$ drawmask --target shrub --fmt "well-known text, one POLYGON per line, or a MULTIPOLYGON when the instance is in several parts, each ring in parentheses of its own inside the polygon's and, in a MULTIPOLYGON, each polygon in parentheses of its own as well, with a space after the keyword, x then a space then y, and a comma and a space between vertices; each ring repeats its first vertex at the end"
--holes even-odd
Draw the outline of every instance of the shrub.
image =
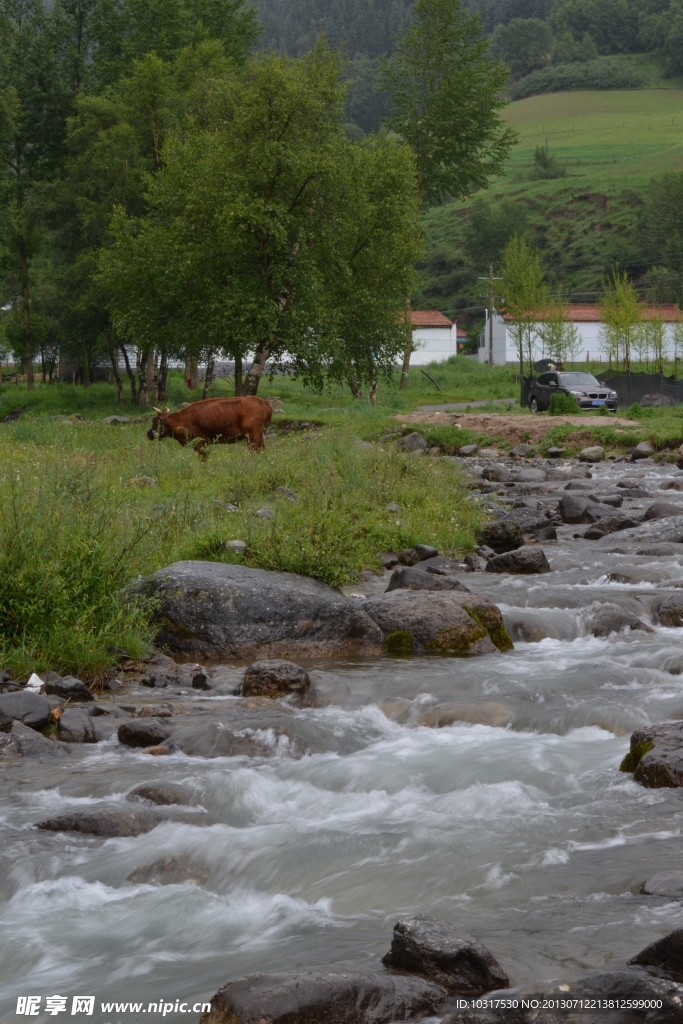
POLYGON ((577 89, 586 89, 590 90, 607 89, 638 88, 648 83, 649 75, 645 69, 634 66, 628 59, 620 58, 590 60, 585 63, 569 63, 549 66, 532 72, 513 86, 510 91, 511 99, 516 100, 540 93, 577 89))
POLYGON ((570 395, 563 393, 552 394, 550 402, 549 411, 550 416, 569 414, 575 414, 581 411, 579 406, 575 399, 570 395))

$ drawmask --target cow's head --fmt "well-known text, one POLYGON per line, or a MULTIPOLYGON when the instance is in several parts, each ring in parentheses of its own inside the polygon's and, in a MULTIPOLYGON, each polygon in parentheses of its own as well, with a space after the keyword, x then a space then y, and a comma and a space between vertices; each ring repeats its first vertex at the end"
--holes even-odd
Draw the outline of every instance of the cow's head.
POLYGON ((161 439, 165 436, 171 437, 173 434, 170 428, 166 424, 167 417, 170 413, 170 408, 166 408, 165 412, 156 407, 152 407, 156 414, 151 427, 147 434, 148 438, 153 441, 157 439, 161 439))

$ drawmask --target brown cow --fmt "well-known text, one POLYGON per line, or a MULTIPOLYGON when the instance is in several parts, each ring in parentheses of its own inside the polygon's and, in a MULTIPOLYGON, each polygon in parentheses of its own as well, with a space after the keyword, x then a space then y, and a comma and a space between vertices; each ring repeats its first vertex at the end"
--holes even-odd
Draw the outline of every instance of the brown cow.
POLYGON ((196 450, 201 454, 206 454, 203 450, 206 445, 214 442, 227 443, 246 436, 250 445, 258 450, 265 446, 265 433, 272 416, 272 406, 266 401, 254 396, 208 399, 192 403, 175 413, 154 408, 157 414, 147 435, 150 440, 173 437, 184 447, 191 440, 197 440, 196 450))

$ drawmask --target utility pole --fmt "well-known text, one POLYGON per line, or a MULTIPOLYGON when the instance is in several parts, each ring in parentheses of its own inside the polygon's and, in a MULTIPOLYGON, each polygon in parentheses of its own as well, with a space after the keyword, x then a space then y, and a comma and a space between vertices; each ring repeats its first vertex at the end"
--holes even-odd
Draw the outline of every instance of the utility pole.
POLYGON ((489 281, 489 296, 482 296, 488 299, 487 309, 489 316, 489 351, 487 361, 493 367, 493 326, 494 304, 495 297, 494 292, 494 281, 499 281, 503 279, 499 277, 494 277, 493 272, 493 263, 490 263, 488 277, 479 277, 479 280, 489 281))

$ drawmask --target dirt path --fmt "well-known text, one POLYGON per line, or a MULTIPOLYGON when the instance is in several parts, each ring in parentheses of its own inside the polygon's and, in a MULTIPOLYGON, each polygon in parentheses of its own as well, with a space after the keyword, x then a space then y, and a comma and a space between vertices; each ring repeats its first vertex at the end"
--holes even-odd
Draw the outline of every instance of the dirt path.
POLYGON ((567 425, 582 427, 587 430, 594 426, 614 425, 632 430, 639 426, 632 421, 613 416, 607 418, 600 416, 570 415, 549 417, 541 415, 525 414, 508 415, 496 413, 429 413, 417 411, 406 415, 397 414, 395 418, 402 424, 458 425, 465 429, 474 431, 480 434, 489 434, 513 443, 519 443, 523 439, 534 443, 545 437, 550 430, 558 426, 567 425))

